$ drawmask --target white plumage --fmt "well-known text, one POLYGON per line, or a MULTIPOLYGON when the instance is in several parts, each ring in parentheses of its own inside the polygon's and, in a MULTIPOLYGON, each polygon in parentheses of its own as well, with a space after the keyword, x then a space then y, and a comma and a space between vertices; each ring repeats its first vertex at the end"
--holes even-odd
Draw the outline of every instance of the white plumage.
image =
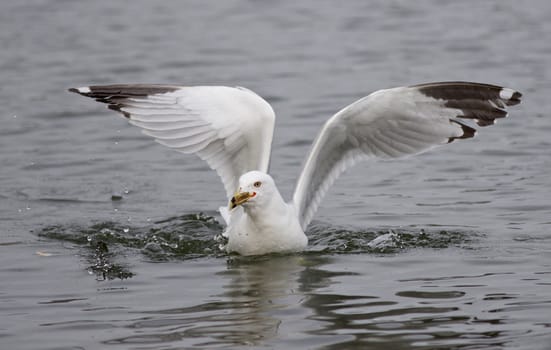
POLYGON ((268 171, 275 118, 272 108, 266 101, 252 91, 240 87, 208 86, 185 87, 169 85, 115 85, 83 87, 69 90, 108 104, 110 108, 120 112, 145 133, 164 145, 184 153, 196 154, 218 173, 224 185, 231 209, 220 208, 227 223, 228 251, 248 255, 276 252, 301 251, 307 244, 306 229, 328 189, 342 172, 360 160, 374 158, 396 158, 421 152, 457 139, 474 137, 475 129, 456 118, 471 119, 480 126, 493 125, 496 119, 507 116, 505 108, 520 102, 521 94, 514 90, 493 85, 463 82, 442 82, 379 90, 345 107, 326 122, 314 142, 298 180, 292 200, 288 202, 284 201, 268 171))

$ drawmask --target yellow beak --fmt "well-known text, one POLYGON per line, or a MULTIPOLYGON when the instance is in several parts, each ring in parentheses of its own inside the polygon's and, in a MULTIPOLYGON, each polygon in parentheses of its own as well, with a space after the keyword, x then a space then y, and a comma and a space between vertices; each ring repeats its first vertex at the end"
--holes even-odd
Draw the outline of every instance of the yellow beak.
POLYGON ((256 192, 236 192, 232 198, 229 204, 229 208, 230 210, 248 201, 248 200, 256 195, 256 192))

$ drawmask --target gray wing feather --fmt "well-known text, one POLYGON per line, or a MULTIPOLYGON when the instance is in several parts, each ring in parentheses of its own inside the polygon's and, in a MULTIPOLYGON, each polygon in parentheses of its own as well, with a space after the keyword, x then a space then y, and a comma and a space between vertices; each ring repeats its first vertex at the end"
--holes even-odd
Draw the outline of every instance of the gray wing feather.
POLYGON ((109 108, 121 113, 128 119, 130 123, 141 128, 143 133, 154 138, 158 143, 181 152, 195 154, 207 162, 212 169, 216 170, 222 180, 228 199, 236 189, 239 177, 244 173, 253 170, 268 171, 275 118, 273 110, 267 102, 248 89, 219 86, 207 86, 185 87, 169 85, 120 84, 118 85, 94 86, 71 89, 69 90, 107 104, 109 108))
POLYGON ((440 82, 377 91, 344 108, 327 121, 315 140, 296 185, 292 201, 296 209, 303 229, 308 226, 326 192, 342 172, 359 161, 372 158, 397 158, 422 152, 441 144, 449 143, 457 139, 472 138, 476 132, 474 128, 456 119, 458 118, 474 120, 480 127, 494 124, 496 119, 503 118, 507 115, 505 108, 519 103, 521 96, 520 92, 498 86, 466 82, 440 82))

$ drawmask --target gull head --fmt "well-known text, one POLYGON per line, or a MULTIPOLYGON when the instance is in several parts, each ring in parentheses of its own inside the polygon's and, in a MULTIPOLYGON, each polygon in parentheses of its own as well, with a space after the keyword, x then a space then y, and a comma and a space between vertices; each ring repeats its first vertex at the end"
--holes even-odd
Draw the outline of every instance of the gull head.
POLYGON ((242 175, 239 179, 239 187, 230 201, 229 206, 230 210, 240 205, 246 208, 252 206, 261 206, 265 203, 269 203, 276 189, 274 181, 270 175, 259 171, 251 171, 242 175))

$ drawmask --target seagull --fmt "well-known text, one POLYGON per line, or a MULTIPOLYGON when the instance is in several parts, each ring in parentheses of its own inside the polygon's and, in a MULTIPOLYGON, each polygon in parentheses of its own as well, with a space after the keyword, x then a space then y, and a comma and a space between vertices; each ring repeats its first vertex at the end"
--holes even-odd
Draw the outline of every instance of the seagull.
POLYGON ((308 240, 305 231, 315 214, 325 194, 342 172, 362 159, 392 159, 420 153, 439 145, 475 136, 474 122, 481 127, 493 125, 497 119, 507 117, 506 107, 520 103, 521 92, 499 86, 469 82, 435 82, 431 83, 378 90, 343 108, 326 121, 313 143, 297 181, 292 200, 284 201, 273 179, 268 173, 275 120, 275 114, 269 103, 251 90, 241 87, 213 86, 186 86, 151 84, 123 84, 79 87, 68 90, 107 104, 108 108, 121 113, 131 124, 141 128, 143 133, 154 138, 158 143, 186 154, 195 154, 206 162, 221 177, 229 204, 218 209, 227 225, 223 234, 227 239, 226 252, 244 255, 299 252, 307 248, 308 240))

